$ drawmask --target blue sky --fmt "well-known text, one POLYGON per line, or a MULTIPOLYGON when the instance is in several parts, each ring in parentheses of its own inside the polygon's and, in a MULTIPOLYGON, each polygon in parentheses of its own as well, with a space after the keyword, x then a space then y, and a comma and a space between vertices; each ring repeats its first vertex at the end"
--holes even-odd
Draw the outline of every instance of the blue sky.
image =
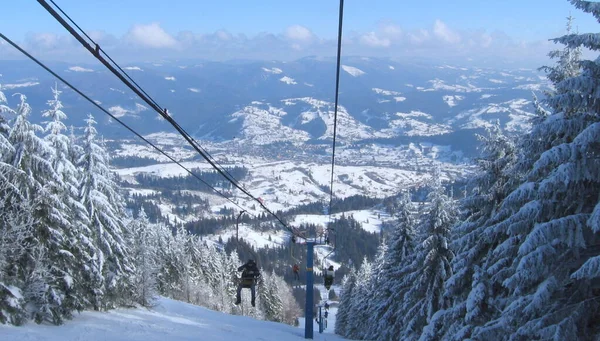
MULTIPOLYGON (((235 58, 236 54, 258 58, 297 56, 313 54, 333 55, 335 51, 331 44, 336 37, 338 2, 334 0, 311 0, 295 1, 275 0, 217 1, 195 0, 55 0, 77 23, 117 53, 134 57, 131 48, 142 49, 153 56, 199 56, 211 59, 235 58), (216 47, 220 47, 226 52, 219 54, 216 47)), ((411 50, 411 54, 434 54, 438 51, 444 51, 449 55, 490 55, 499 54, 513 57, 526 46, 532 48, 531 53, 544 55, 550 46, 546 40, 564 33, 565 17, 571 13, 576 18, 575 25, 580 32, 597 32, 598 24, 592 16, 574 8, 567 0, 392 0, 346 0, 345 9, 344 34, 348 51, 357 54, 392 56, 411 50)), ((70 42, 66 32, 35 0, 22 0, 3 3, 0 30, 9 37, 52 58, 60 58, 57 51, 47 51, 70 42)))

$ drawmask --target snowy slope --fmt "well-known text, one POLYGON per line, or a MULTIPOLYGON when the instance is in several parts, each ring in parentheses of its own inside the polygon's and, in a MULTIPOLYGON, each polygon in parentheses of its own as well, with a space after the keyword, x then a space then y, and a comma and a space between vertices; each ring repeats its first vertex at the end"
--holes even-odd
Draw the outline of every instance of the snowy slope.
MULTIPOLYGON (((205 308, 161 297, 154 309, 118 309, 107 312, 97 312, 85 311, 62 326, 38 325, 32 323, 19 327, 0 325, 0 339, 13 341, 30 340, 53 341, 74 340, 97 341, 161 341, 165 340, 192 341, 235 341, 240 340, 287 341, 304 339, 304 324, 296 327, 278 323, 261 321, 246 316, 235 316, 209 310, 205 308)), ((334 334, 318 334, 318 326, 314 323, 314 340, 345 340, 334 334)), ((333 325, 329 325, 329 332, 333 329, 333 325)))

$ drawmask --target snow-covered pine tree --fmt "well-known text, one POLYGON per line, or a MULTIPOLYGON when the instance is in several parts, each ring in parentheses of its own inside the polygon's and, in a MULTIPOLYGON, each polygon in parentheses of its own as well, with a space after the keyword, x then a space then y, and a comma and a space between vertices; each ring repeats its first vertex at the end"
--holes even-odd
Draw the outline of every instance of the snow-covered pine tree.
POLYGON ((351 320, 350 309, 351 311, 352 302, 355 298, 354 293, 356 286, 357 277, 356 279, 356 271, 352 268, 349 273, 343 278, 342 283, 342 289, 340 295, 340 302, 336 316, 336 321, 334 330, 336 334, 344 336, 347 335, 350 326, 351 320))
POLYGON ((238 272, 237 269, 240 263, 240 261, 236 253, 227 254, 222 251, 222 257, 221 275, 222 280, 218 293, 223 296, 221 301, 224 302, 223 311, 230 313, 235 309, 234 298, 236 294, 237 284, 237 276, 238 272))
POLYGON ((404 278, 410 271, 409 265, 413 262, 416 235, 415 230, 415 223, 411 211, 411 201, 409 192, 403 192, 399 198, 395 215, 396 220, 395 227, 388 241, 389 245, 381 268, 381 283, 376 292, 378 305, 371 314, 375 323, 368 337, 380 340, 391 339, 400 334, 403 326, 400 322, 401 305, 405 294, 412 284, 404 278))
MULTIPOLYGON (((555 86, 567 79, 579 75, 580 71, 580 62, 582 53, 581 50, 581 46, 565 46, 564 48, 551 51, 548 55, 551 59, 556 59, 556 65, 550 66, 543 66, 539 68, 540 71, 544 71, 547 77, 555 86)), ((570 14, 567 18, 566 35, 569 35, 573 33, 573 24, 574 18, 570 14)), ((551 96, 557 91, 548 91, 547 95, 551 96)), ((557 89, 560 93, 560 89, 557 89)))
POLYGON ((278 296, 280 297, 282 306, 281 313, 279 320, 284 323, 291 325, 296 325, 300 316, 302 312, 298 303, 293 295, 292 288, 285 282, 284 278, 280 276, 275 276, 275 284, 278 292, 278 296))
POLYGON ((85 293, 85 282, 90 278, 99 274, 88 273, 91 269, 87 267, 91 260, 94 248, 90 239, 91 235, 88 216, 85 206, 79 201, 78 192, 79 180, 81 176, 80 172, 76 169, 69 156, 70 151, 73 147, 71 139, 64 134, 67 129, 63 122, 67 117, 63 110, 63 106, 59 97, 61 93, 56 85, 52 88, 53 98, 47 102, 50 108, 41 114, 49 119, 45 127, 46 135, 43 139, 53 148, 52 168, 58 177, 58 181, 51 182, 47 185, 50 195, 63 204, 58 208, 60 216, 56 224, 61 230, 63 237, 58 256, 52 259, 51 272, 61 280, 64 297, 61 305, 62 313, 69 318, 74 310, 80 311, 89 306, 85 293))
POLYGON ((10 164, 5 162, 10 160, 15 151, 8 138, 10 127, 3 115, 16 113, 8 106, 6 96, 0 91, 0 323, 7 323, 19 325, 25 322, 27 317, 22 291, 23 283, 21 261, 25 251, 28 247, 25 241, 30 239, 33 228, 33 221, 30 213, 29 202, 19 193, 19 189, 11 183, 11 179, 16 178, 18 170, 10 164))
POLYGON ((344 336, 353 339, 363 339, 365 338, 368 327, 369 300, 372 294, 371 281, 372 269, 372 265, 365 257, 359 269, 356 274, 356 281, 355 286, 352 292, 352 297, 349 305, 348 314, 348 322, 344 336))
POLYGON ((7 166, 0 171, 0 205, 0 323, 7 323, 15 325, 19 325, 25 322, 28 316, 22 290, 24 286, 23 274, 24 272, 22 258, 30 248, 27 241, 31 239, 30 235, 33 230, 33 220, 28 201, 19 201, 12 203, 5 200, 7 194, 15 192, 13 185, 2 175, 12 166, 3 164, 7 166))
POLYGON ((421 243, 415 250, 415 259, 409 266, 411 273, 403 277, 409 287, 400 307, 403 329, 400 335, 402 340, 415 340, 419 338, 423 329, 438 310, 445 309, 449 305, 448 298, 444 297, 444 283, 452 274, 450 263, 453 257, 453 253, 449 248, 449 240, 451 229, 457 220, 457 213, 452 199, 445 195, 441 180, 441 173, 439 167, 436 167, 432 176, 431 191, 428 196, 430 207, 427 214, 422 218, 419 228, 421 243))
POLYGON ((25 276, 24 285, 25 299, 28 300, 30 313, 36 322, 49 321, 60 325, 64 316, 70 316, 70 309, 63 309, 62 305, 67 291, 72 283, 72 276, 61 268, 70 256, 63 248, 65 241, 64 231, 69 226, 68 218, 65 214, 65 206, 57 194, 61 193, 62 181, 51 165, 55 155, 54 149, 48 143, 37 136, 36 132, 43 131, 41 127, 28 121, 28 117, 32 111, 24 95, 20 95, 20 102, 16 111, 16 116, 8 133, 8 138, 14 149, 14 153, 3 156, 5 160, 18 170, 9 180, 16 190, 13 196, 4 197, 9 202, 14 203, 21 200, 29 201, 33 218, 32 230, 26 242, 31 246, 21 260, 25 276), (44 293, 39 292, 44 287, 44 293))
POLYGON ((157 294, 157 258, 156 253, 157 249, 155 233, 149 221, 143 208, 139 212, 137 219, 131 220, 129 228, 133 238, 131 248, 131 256, 135 263, 133 278, 133 282, 135 290, 135 296, 131 299, 142 306, 149 307, 153 305, 157 294))
POLYGON ((508 184, 511 176, 509 169, 514 163, 516 150, 512 139, 502 133, 499 122, 487 128, 486 136, 479 135, 481 154, 477 161, 479 172, 469 185, 472 189, 472 193, 461 201, 462 223, 453 229, 451 248, 457 254, 452 261, 453 274, 446 282, 444 295, 452 299, 452 307, 435 314, 422 339, 434 339, 438 337, 453 337, 457 340, 468 338, 474 327, 486 322, 493 316, 498 316, 501 312, 493 307, 493 294, 491 290, 488 276, 482 269, 487 267, 488 255, 494 247, 506 239, 504 234, 489 233, 489 220, 494 214, 510 188, 508 184))
POLYGON ((371 266, 371 271, 369 283, 369 289, 367 293, 368 297, 367 296, 366 318, 364 322, 364 339, 375 339, 379 332, 380 317, 378 313, 381 309, 385 298, 381 294, 381 287, 385 282, 386 279, 383 275, 383 270, 384 262, 386 258, 388 250, 388 243, 386 239, 383 239, 378 248, 377 254, 371 266))
POLYGON ((160 224, 157 228, 157 247, 158 267, 157 282, 159 293, 168 297, 174 298, 181 294, 182 291, 180 287, 183 275, 180 264, 183 253, 183 238, 178 235, 174 235, 172 229, 160 224))
MULTIPOLYGON (((600 137, 600 103, 597 91, 599 87, 600 59, 576 62, 581 68, 581 72, 573 74, 565 71, 564 76, 556 76, 555 90, 545 101, 551 113, 532 129, 532 133, 526 136, 523 151, 523 164, 532 166, 524 171, 526 181, 507 197, 499 212, 499 222, 494 228, 499 232, 507 233, 514 246, 500 245, 494 251, 495 259, 508 259, 487 269, 495 283, 500 283, 509 290, 509 295, 503 298, 506 303, 501 316, 474 330, 473 338, 538 339, 565 340, 569 339, 592 340, 600 335, 597 325, 592 322, 598 320, 600 308, 594 283, 598 278, 598 271, 576 271, 584 268, 598 256, 600 244, 598 232, 593 223, 594 212, 600 192, 600 146, 597 141, 600 137)), ((554 40, 573 50, 583 46, 595 51, 600 50, 597 34, 569 34, 554 40)), ((600 18, 600 3, 572 0, 573 5, 600 18)), ((557 69, 570 70, 579 68, 575 65, 557 69)))
POLYGON ((103 281, 99 283, 95 281, 89 283, 88 292, 91 296, 91 301, 95 309, 114 307, 133 295, 133 288, 128 279, 133 268, 133 264, 129 257, 124 237, 126 230, 123 222, 124 214, 122 207, 123 200, 117 189, 113 174, 109 168, 107 151, 99 144, 95 127, 96 122, 90 114, 86 122, 83 152, 78 163, 83 172, 82 179, 79 189, 80 200, 86 208, 89 216, 91 230, 95 247, 92 265, 93 271, 100 271, 103 276, 103 281))
POLYGON ((260 304, 260 308, 263 310, 265 319, 271 321, 282 322, 283 310, 283 304, 282 299, 279 295, 277 276, 274 272, 269 273, 263 273, 261 277, 262 278, 261 287, 257 294, 260 304))

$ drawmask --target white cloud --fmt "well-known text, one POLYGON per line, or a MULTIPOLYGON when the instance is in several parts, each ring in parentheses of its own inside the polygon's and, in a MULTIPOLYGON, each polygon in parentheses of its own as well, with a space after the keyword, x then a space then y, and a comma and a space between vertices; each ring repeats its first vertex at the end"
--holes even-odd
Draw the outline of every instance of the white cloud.
POLYGON ((303 42, 310 42, 313 38, 314 36, 312 32, 307 28, 303 26, 299 25, 293 25, 288 27, 287 27, 285 31, 285 35, 288 39, 303 42))
POLYGON ((60 42, 61 38, 57 35, 52 33, 39 33, 37 34, 29 35, 28 40, 29 40, 34 44, 41 47, 46 48, 53 48, 57 46, 60 42))
POLYGON ((491 35, 486 33, 482 33, 480 39, 481 37, 481 46, 485 48, 486 48, 492 45, 493 39, 491 35))
POLYGON ((387 23, 380 25, 380 30, 383 35, 390 38, 399 38, 401 37, 403 32, 400 26, 390 23, 387 23))
POLYGON ((425 42, 429 40, 431 36, 430 35, 429 31, 425 29, 420 29, 413 32, 408 33, 409 40, 413 43, 418 44, 424 43, 425 42))
POLYGON ((459 43, 461 39, 460 35, 449 28, 445 23, 438 19, 435 21, 433 31, 436 36, 442 40, 448 43, 454 44, 459 43))
POLYGON ((163 77, 166 79, 164 80, 175 81, 176 79, 176 78, 172 76, 163 77))
POLYGON ((220 31, 215 32, 215 36, 219 39, 223 41, 229 41, 233 39, 233 37, 229 32, 222 30, 218 30, 220 31))
MULTIPOLYGON (((293 60, 307 56, 330 57, 335 53, 336 42, 335 31, 327 37, 318 37, 307 26, 293 25, 280 32, 264 32, 251 37, 220 30, 210 33, 184 31, 171 35, 163 30, 158 23, 135 25, 126 34, 119 38, 101 31, 89 31, 102 47, 120 62, 135 65, 142 61, 148 61, 153 65, 162 60, 198 58, 219 61, 243 58, 259 60, 293 60), (139 48, 146 48, 141 54, 139 48)), ((557 46, 551 42, 545 41, 520 42, 500 31, 487 32, 483 30, 460 30, 449 26, 440 19, 415 29, 404 29, 399 25, 388 21, 378 22, 373 30, 345 34, 343 42, 344 53, 350 55, 391 58, 422 58, 464 61, 470 58, 475 61, 487 63, 504 62, 516 63, 522 66, 533 67, 547 63, 547 52, 557 46)), ((69 62, 75 65, 89 60, 89 53, 67 34, 59 35, 51 33, 31 33, 26 35, 23 46, 40 57, 69 62)), ((5 44, 0 44, 0 59, 23 58, 5 44)))
POLYGON ((360 42, 365 45, 372 47, 388 47, 392 44, 391 43, 390 39, 378 37, 376 33, 374 32, 368 32, 370 33, 363 34, 360 38, 360 42))
POLYGON ((158 23, 152 23, 147 25, 139 24, 132 27, 126 35, 126 40, 138 46, 152 48, 172 48, 177 46, 177 42, 174 38, 161 28, 158 23))

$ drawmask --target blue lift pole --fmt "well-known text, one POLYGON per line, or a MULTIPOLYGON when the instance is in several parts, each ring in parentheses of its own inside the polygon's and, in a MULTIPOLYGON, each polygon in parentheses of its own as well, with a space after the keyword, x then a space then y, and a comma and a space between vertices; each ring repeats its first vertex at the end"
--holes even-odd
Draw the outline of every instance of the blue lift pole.
POLYGON ((319 321, 319 333, 323 333, 324 328, 322 312, 322 307, 323 306, 319 305, 319 311, 318 315, 319 321))
POLYGON ((307 251, 307 256, 306 279, 306 293, 305 316, 305 339, 313 339, 313 303, 314 299, 313 290, 313 265, 314 245, 315 241, 306 241, 307 251))

